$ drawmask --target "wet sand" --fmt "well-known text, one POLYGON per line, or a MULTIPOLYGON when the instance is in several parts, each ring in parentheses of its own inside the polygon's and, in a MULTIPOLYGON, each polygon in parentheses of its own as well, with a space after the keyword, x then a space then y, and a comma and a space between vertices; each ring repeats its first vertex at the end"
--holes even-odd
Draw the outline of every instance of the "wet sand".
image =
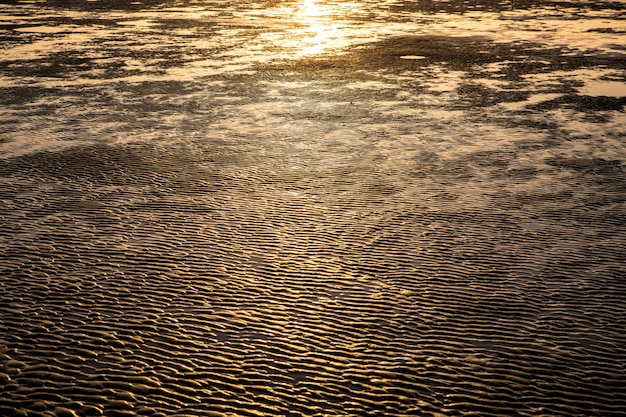
POLYGON ((187 9, 106 6, 106 12, 62 7, 29 14, 33 6, 7 6, 1 44, 9 55, 1 63, 0 103, 0 406, 0 416, 434 416, 623 416, 626 412, 626 275, 626 195, 624 106, 625 54, 619 47, 622 3, 591 3, 584 11, 567 4, 509 10, 489 1, 469 14, 405 2, 366 2, 349 17, 313 20, 331 32, 339 49, 311 40, 306 21, 287 23, 278 16, 297 2, 270 2, 258 8, 232 5, 232 16, 208 2, 192 18, 187 9), (386 19, 368 41, 358 29, 366 21, 375 24, 386 19), (277 42, 293 38, 311 48, 301 55, 296 42, 278 49, 277 42), (437 33, 411 33, 411 28, 436 25, 437 33), (209 34, 214 44, 199 44, 209 34))

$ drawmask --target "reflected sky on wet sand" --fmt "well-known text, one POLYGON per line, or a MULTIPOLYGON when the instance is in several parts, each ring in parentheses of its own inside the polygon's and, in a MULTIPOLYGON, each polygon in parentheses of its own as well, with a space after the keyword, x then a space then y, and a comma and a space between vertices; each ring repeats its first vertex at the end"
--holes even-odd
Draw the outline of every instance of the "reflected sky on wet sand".
POLYGON ((366 1, 310 0, 141 2, 54 0, 45 2, 11 1, 0 8, 0 416, 350 416, 531 416, 554 415, 619 416, 626 414, 626 398, 621 387, 626 376, 626 224, 626 115, 626 3, 619 1, 366 1))

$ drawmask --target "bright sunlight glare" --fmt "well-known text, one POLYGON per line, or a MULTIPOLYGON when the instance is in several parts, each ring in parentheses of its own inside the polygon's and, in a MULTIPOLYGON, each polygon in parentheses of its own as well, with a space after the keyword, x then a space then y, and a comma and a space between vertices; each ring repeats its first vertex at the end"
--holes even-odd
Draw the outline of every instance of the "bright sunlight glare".
POLYGON ((311 0, 301 0, 295 12, 294 20, 302 26, 301 34, 304 36, 301 39, 302 48, 300 53, 303 55, 314 55, 319 54, 329 49, 343 47, 345 32, 344 25, 340 24, 341 17, 347 12, 356 7, 356 3, 345 3, 341 6, 334 3, 311 0))
POLYGON ((322 12, 319 6, 315 0, 303 0, 300 7, 300 11, 301 15, 308 18, 321 17, 322 12))

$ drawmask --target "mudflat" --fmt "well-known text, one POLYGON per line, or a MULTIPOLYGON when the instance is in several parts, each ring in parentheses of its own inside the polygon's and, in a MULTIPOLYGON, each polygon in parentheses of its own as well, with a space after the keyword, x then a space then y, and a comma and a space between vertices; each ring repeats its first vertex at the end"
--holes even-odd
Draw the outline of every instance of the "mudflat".
POLYGON ((624 3, 591 2, 530 4, 405 2, 277 1, 226 5, 210 1, 196 4, 22 3, 0 7, 0 315, 0 415, 5 416, 434 416, 623 416, 626 412, 626 248, 625 97, 626 57, 623 26, 624 3))

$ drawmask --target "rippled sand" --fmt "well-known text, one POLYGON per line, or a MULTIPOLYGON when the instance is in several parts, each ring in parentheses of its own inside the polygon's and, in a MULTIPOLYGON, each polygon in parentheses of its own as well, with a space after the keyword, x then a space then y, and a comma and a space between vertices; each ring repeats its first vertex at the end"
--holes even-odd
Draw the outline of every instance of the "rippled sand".
POLYGON ((213 2, 184 6, 120 8, 112 1, 99 10, 19 4, 0 8, 0 104, 0 416, 397 416, 623 416, 626 412, 626 219, 625 128, 623 3, 549 4, 542 8, 484 2, 462 15, 457 3, 367 2, 350 9, 346 2, 325 2, 319 15, 306 17, 302 1, 229 5, 213 2), (318 39, 315 28, 330 33, 318 39))

